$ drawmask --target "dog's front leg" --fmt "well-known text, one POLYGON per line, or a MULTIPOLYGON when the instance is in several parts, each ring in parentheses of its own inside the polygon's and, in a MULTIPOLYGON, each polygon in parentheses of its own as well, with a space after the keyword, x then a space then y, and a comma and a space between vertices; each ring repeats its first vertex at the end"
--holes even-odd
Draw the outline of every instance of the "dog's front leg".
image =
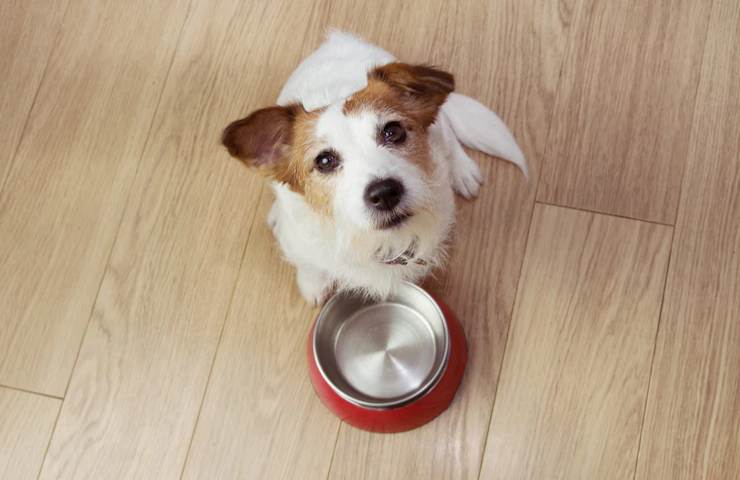
POLYGON ((478 195, 483 178, 478 165, 465 151, 459 142, 449 122, 444 113, 440 113, 438 120, 440 130, 446 147, 448 151, 450 172, 452 179, 452 187, 457 193, 467 199, 475 198, 478 195))
POLYGON ((326 301, 332 290, 332 280, 326 273, 309 266, 303 265, 297 267, 297 273, 296 277, 298 286, 301 294, 307 302, 313 306, 318 306, 322 304, 326 301))

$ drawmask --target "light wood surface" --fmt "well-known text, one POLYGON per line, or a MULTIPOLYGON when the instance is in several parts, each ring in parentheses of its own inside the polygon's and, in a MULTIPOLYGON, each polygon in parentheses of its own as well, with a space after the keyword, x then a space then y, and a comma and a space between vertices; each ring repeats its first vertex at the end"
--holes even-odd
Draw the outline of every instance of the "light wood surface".
POLYGON ((7 0, 0 3, 0 86, 0 113, 0 143, 3 147, 0 153, 0 192, 2 187, 24 129, 31 108, 48 63, 67 4, 66 0, 51 2, 44 0, 27 1, 23 0, 7 0))
POLYGON ((555 479, 624 479, 633 475, 654 344, 671 241, 672 228, 663 226, 538 204, 533 220, 500 380, 481 473, 484 479, 540 478, 555 479))
MULTIPOLYGON (((227 0, 217 3, 194 3, 182 32, 181 43, 171 69, 95 308, 41 478, 177 478, 181 473, 228 308, 232 298, 246 238, 251 227, 262 184, 259 178, 249 175, 237 161, 229 161, 218 141, 222 127, 242 112, 245 102, 261 102, 259 92, 267 90, 274 96, 278 85, 263 76, 241 74, 259 68, 275 54, 258 42, 272 30, 273 22, 254 24, 254 20, 282 11, 278 8, 227 0), (209 55, 220 50, 221 56, 209 55)), ((295 25, 285 25, 282 38, 293 38, 295 25)), ((293 59, 284 58, 284 76, 298 57, 297 51, 293 59)))
POLYGON ((0 108, 0 363, 0 397, 0 478, 62 478, 259 479, 709 478, 737 479, 740 444, 740 305, 740 181, 739 4, 732 0, 628 2, 585 0, 422 1, 301 0, 272 2, 163 0, 129 2, 14 0, 0 4, 0 108), (448 412, 421 429, 398 435, 369 434, 340 423, 315 397, 306 372, 305 339, 316 310, 305 306, 264 222, 272 197, 262 180, 228 157, 217 141, 227 122, 272 102, 299 60, 316 47, 328 26, 348 29, 389 49, 404 60, 431 63, 454 72, 459 90, 491 106, 511 127, 533 168, 528 184, 512 165, 476 154, 487 180, 479 199, 460 202, 450 266, 426 284, 456 311, 466 330, 471 359, 461 388, 448 412))
POLYGON ((24 480, 37 478, 53 429, 62 400, 0 387, 0 478, 18 480, 24 480))
POLYGON ((699 0, 665 0, 653 1, 631 0, 626 2, 590 1, 571 27, 576 35, 563 69, 552 132, 538 197, 545 202, 671 224, 675 221, 682 175, 687 158, 687 148, 711 1, 699 0))
POLYGON ((64 394, 125 205, 126 198, 139 160, 187 8, 186 0, 118 2, 100 1, 71 3, 29 119, 25 132, 0 196, 0 278, 13 280, 0 290, 0 317, 6 322, 0 333, 0 383, 58 396, 64 394))
POLYGON ((697 106, 689 149, 689 162, 684 181, 660 333, 657 341, 655 362, 636 478, 646 480, 673 479, 738 479, 740 475, 740 130, 740 5, 732 0, 716 0, 714 6, 697 99, 697 106))

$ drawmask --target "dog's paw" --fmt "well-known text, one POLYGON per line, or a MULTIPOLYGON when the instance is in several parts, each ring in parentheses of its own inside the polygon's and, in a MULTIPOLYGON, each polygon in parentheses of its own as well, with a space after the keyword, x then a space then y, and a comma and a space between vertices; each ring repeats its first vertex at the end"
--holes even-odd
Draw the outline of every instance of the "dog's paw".
POLYGON ((475 161, 466 155, 464 156, 468 159, 464 161, 460 160, 455 162, 452 173, 453 179, 453 189, 464 198, 469 199, 476 197, 480 191, 480 187, 483 182, 483 178, 479 168, 475 161))
POLYGON ((452 185, 454 190, 460 195, 467 199, 473 198, 477 196, 483 181, 483 177, 476 161, 467 154, 460 143, 456 138, 452 138, 449 142, 450 150, 450 171, 452 178, 452 185))
POLYGON ((316 307, 322 305, 328 298, 332 290, 332 283, 328 276, 323 273, 311 269, 303 268, 298 269, 296 278, 299 290, 304 299, 312 306, 316 307))

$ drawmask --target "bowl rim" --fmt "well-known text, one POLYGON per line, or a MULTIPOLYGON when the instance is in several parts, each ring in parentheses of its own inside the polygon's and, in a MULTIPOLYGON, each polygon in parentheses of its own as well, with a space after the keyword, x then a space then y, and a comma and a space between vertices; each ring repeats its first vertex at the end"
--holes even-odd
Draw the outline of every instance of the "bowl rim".
POLYGON ((368 401, 356 398, 338 387, 329 377, 323 367, 318 354, 318 337, 319 325, 334 305, 344 295, 351 295, 351 292, 343 291, 337 292, 324 304, 316 318, 311 333, 311 344, 313 361, 322 378, 339 397, 359 407, 376 410, 386 410, 407 405, 425 396, 439 383, 447 368, 449 361, 451 344, 447 318, 439 304, 431 294, 416 284, 406 281, 401 281, 402 287, 411 289, 424 296, 431 304, 441 320, 443 335, 443 355, 442 360, 434 371, 424 383, 406 395, 391 401, 368 401))

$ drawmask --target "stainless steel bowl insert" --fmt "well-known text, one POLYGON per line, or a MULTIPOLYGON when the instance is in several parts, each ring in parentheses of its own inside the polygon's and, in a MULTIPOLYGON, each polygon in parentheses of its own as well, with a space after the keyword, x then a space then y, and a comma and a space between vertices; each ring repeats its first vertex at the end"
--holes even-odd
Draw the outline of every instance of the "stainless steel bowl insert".
POLYGON ((436 302, 423 289, 405 282, 392 297, 382 302, 369 301, 360 296, 349 293, 338 293, 325 305, 318 317, 313 335, 314 359, 322 376, 338 395, 350 402, 369 408, 391 408, 407 403, 423 395, 436 384, 444 371, 449 353, 449 337, 444 316, 436 302))

